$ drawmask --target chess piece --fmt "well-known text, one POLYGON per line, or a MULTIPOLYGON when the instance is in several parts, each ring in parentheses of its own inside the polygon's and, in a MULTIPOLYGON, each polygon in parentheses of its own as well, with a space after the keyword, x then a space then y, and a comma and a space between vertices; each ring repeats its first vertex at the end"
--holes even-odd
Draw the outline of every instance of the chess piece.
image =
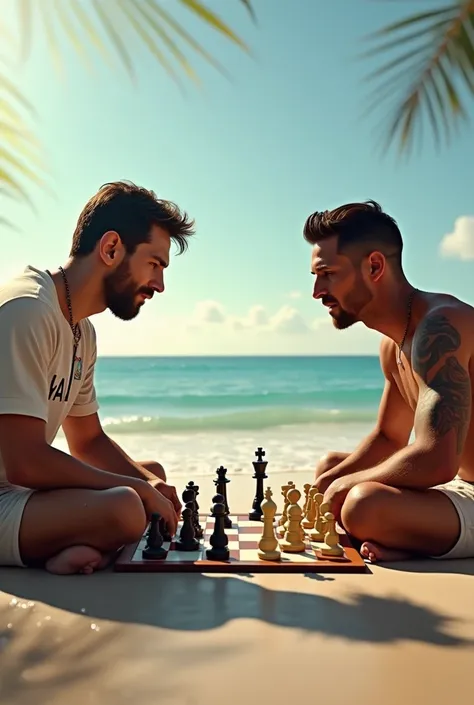
POLYGON ((311 488, 311 484, 307 483, 305 483, 303 487, 304 491, 305 499, 303 507, 303 517, 306 515, 308 507, 309 497, 309 492, 311 488))
POLYGON ((302 493, 296 488, 292 488, 287 492, 287 497, 289 501, 289 505, 287 511, 288 520, 287 521, 287 527, 283 538, 280 542, 281 549, 285 552, 297 553, 304 552, 306 547, 305 542, 302 538, 302 529, 301 525, 302 515, 302 509, 298 503, 302 493))
POLYGON ((196 495, 195 486, 191 487, 187 487, 182 494, 182 499, 185 506, 190 506, 192 510, 192 520, 194 528, 194 534, 197 539, 202 538, 203 532, 201 527, 199 523, 199 515, 196 506, 196 495))
POLYGON ((324 497, 322 493, 314 493, 314 503, 316 514, 315 522, 313 529, 308 532, 309 537, 312 541, 319 542, 324 540, 325 530, 324 528, 325 524, 325 514, 329 509, 329 505, 323 501, 324 497))
POLYGON ((164 542, 169 542, 173 539, 170 533, 167 525, 164 519, 164 518, 161 517, 159 521, 159 531, 163 537, 164 542))
POLYGON ((193 481, 189 481, 187 485, 186 484, 186 489, 192 489, 194 492, 194 501, 195 523, 195 532, 196 538, 202 539, 204 533, 199 520, 200 517, 199 512, 199 506, 198 502, 197 497, 199 493, 199 485, 196 485, 193 481))
MULTIPOLYGON (((179 540, 176 541, 175 546, 177 550, 188 552, 198 550, 200 545, 195 536, 194 511, 193 502, 188 502, 182 512, 183 522, 179 536, 179 540)), ((194 492, 190 491, 194 496, 194 492)))
POLYGON ((261 505, 263 516, 263 531, 262 536, 258 544, 258 557, 263 560, 274 561, 280 560, 281 556, 273 524, 277 506, 272 499, 272 492, 269 486, 265 491, 265 498, 261 505))
POLYGON ((339 537, 336 528, 336 523, 334 515, 330 512, 325 512, 325 527, 326 531, 324 543, 320 550, 322 555, 329 556, 343 556, 344 552, 342 547, 339 543, 339 537))
POLYGON ((254 469, 254 473, 253 477, 256 481, 256 492, 252 506, 252 509, 249 513, 249 520, 254 521, 260 521, 263 515, 261 507, 261 504, 264 498, 263 486, 263 482, 267 477, 265 472, 268 462, 263 460, 265 452, 260 446, 255 453, 257 460, 252 462, 254 469))
POLYGON ((213 504, 211 512, 211 516, 215 519, 214 529, 209 541, 212 548, 206 549, 206 555, 209 560, 222 561, 228 561, 230 557, 230 553, 228 547, 228 538, 225 532, 224 519, 225 521, 225 508, 224 497, 218 494, 213 497, 213 504))
POLYGON ((286 530, 287 520, 287 510, 289 505, 289 501, 287 495, 289 490, 294 487, 294 482, 290 481, 286 484, 281 487, 281 493, 284 498, 284 505, 282 515, 279 520, 277 530, 277 535, 282 538, 286 530))
POLYGON ((221 465, 217 470, 217 478, 213 481, 216 486, 216 493, 223 496, 224 500, 225 510, 224 524, 225 528, 232 528, 232 522, 229 515, 229 508, 227 500, 227 484, 231 481, 226 477, 227 469, 221 465))
POLYGON ((306 529, 313 529, 316 518, 316 510, 314 497, 318 492, 317 488, 313 487, 309 487, 308 494, 306 506, 306 510, 302 522, 302 526, 306 529))
POLYGON ((163 548, 163 537, 160 531, 159 525, 161 516, 157 513, 153 513, 151 517, 150 525, 145 548, 142 551, 142 557, 145 559, 157 560, 166 558, 167 550, 163 548))

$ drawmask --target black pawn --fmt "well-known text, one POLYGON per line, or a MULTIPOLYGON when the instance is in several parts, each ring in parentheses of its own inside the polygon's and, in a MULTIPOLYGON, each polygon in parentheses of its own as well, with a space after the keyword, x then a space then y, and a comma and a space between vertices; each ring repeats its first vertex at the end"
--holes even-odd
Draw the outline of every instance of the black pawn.
POLYGON ((164 540, 159 527, 161 516, 158 514, 153 514, 151 518, 150 527, 148 532, 146 545, 142 552, 142 557, 145 559, 164 559, 167 554, 167 550, 163 548, 163 542, 164 540))
POLYGON ((176 543, 177 550, 186 551, 195 551, 199 549, 199 542, 195 537, 195 533, 193 517, 193 508, 191 503, 188 503, 182 513, 183 518, 183 522, 180 533, 179 539, 176 543))
POLYGON ((212 548, 206 549, 206 555, 209 560, 222 561, 228 561, 230 556, 228 545, 228 538, 225 532, 224 519, 225 521, 225 510, 224 497, 218 493, 213 499, 213 505, 211 515, 215 520, 214 529, 209 541, 212 548))

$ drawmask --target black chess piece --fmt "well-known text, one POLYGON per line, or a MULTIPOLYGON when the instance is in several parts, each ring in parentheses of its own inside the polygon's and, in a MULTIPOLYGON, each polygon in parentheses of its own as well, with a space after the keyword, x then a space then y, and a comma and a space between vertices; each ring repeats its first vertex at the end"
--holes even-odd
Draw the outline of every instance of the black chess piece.
POLYGON ((263 460, 263 456, 265 456, 265 452, 260 446, 255 453, 258 461, 253 461, 254 471, 253 479, 256 479, 256 492, 251 510, 249 514, 249 520, 253 520, 260 521, 263 515, 263 512, 261 508, 261 503, 263 502, 264 496, 263 480, 267 478, 265 472, 268 462, 263 460))
POLYGON ((195 536, 193 503, 188 502, 182 512, 183 522, 178 539, 175 545, 176 549, 182 551, 194 551, 198 550, 200 545, 195 536))
POLYGON ((159 530, 162 535, 165 542, 169 542, 173 539, 170 533, 167 525, 164 519, 165 518, 160 518, 159 523, 159 530))
POLYGON ((225 518, 225 508, 224 497, 218 493, 213 499, 213 504, 211 512, 211 516, 215 519, 214 529, 209 541, 212 548, 206 549, 206 555, 209 560, 222 561, 229 561, 230 555, 228 544, 228 538, 225 532, 224 520, 225 518))
POLYGON ((229 509, 227 498, 227 484, 231 481, 226 477, 227 469, 221 465, 217 470, 217 478, 213 481, 216 486, 216 492, 223 497, 224 501, 225 510, 224 523, 225 528, 232 528, 232 522, 229 515, 230 514, 229 509))
POLYGON ((160 522, 161 516, 157 513, 151 515, 151 520, 147 538, 147 542, 145 547, 142 551, 142 557, 145 559, 149 559, 156 560, 165 558, 167 554, 167 550, 163 548, 163 537, 160 531, 160 522))
POLYGON ((196 505, 196 493, 193 487, 187 487, 182 494, 182 498, 183 502, 186 506, 190 505, 192 509, 193 514, 192 519, 194 527, 195 537, 199 539, 203 537, 203 531, 199 523, 199 516, 198 511, 196 505))

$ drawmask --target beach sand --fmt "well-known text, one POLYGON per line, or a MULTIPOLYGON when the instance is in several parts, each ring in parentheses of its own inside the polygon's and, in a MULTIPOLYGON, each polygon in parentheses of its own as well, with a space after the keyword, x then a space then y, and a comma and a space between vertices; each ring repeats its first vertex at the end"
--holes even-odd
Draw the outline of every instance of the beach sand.
MULTIPOLYGON (((272 705, 306 703, 378 705, 466 703, 472 701, 469 686, 474 653, 474 603, 472 596, 474 561, 428 562, 371 567, 367 574, 313 575, 125 575, 108 571, 90 576, 55 577, 33 570, 0 569, 0 702, 6 705, 157 705, 205 705, 213 703, 256 705, 266 696, 272 705)), ((231 511, 248 511, 253 499, 254 483, 249 474, 232 478, 229 488, 231 511)), ((201 507, 208 507, 215 489, 209 477, 195 478, 201 488, 201 507)), ((291 476, 299 487, 311 479, 311 473, 298 473, 291 476)), ((282 481, 275 477, 275 498, 282 481)))

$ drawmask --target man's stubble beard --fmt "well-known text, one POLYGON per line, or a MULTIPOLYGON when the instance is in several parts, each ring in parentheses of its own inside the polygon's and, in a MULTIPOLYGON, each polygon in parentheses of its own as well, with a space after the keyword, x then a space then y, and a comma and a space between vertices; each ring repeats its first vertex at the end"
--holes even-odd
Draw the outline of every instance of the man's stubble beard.
POLYGON ((104 281, 104 298, 106 306, 111 312, 115 316, 121 320, 128 321, 134 319, 138 314, 142 304, 136 302, 136 298, 139 293, 146 293, 152 295, 154 292, 146 287, 138 287, 131 275, 129 261, 127 257, 115 271, 110 274, 104 281))

